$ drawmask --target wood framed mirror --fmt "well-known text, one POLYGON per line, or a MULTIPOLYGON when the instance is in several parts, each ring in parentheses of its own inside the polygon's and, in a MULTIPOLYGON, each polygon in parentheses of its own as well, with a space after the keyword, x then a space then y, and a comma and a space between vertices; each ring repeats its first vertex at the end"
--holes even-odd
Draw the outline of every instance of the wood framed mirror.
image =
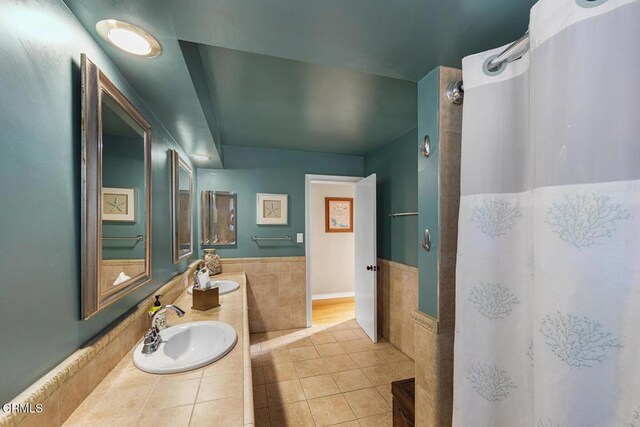
POLYGON ((176 150, 171 150, 172 175, 172 205, 173 239, 173 260, 174 264, 179 262, 187 258, 193 254, 193 189, 193 178, 192 169, 188 163, 182 158, 176 150))
POLYGON ((151 126, 143 116, 112 82, 83 54, 81 58, 82 104, 82 159, 81 246, 82 318, 86 319, 151 280, 151 126))
POLYGON ((201 243, 203 247, 212 246, 231 246, 236 245, 236 238, 237 194, 232 192, 220 191, 201 191, 201 199, 200 203, 201 215, 201 243))

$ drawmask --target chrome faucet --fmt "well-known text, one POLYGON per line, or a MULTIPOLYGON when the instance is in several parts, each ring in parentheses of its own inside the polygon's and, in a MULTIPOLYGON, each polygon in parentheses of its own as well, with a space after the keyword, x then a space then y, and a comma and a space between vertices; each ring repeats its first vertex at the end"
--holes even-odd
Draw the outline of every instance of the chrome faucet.
POLYGON ((150 315, 151 321, 150 329, 145 333, 143 346, 142 351, 143 354, 150 354, 156 351, 162 341, 158 328, 156 324, 158 314, 163 313, 168 309, 175 311, 179 317, 183 317, 185 313, 182 309, 174 305, 165 305, 150 315))

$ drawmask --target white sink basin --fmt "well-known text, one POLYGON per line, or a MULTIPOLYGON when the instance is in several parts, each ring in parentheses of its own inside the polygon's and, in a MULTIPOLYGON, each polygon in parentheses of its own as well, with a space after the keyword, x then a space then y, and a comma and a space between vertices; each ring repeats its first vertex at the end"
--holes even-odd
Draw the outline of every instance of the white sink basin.
MULTIPOLYGON (((217 280, 212 282, 217 285, 219 289, 219 294, 221 295, 229 293, 239 289, 239 283, 235 281, 229 280, 217 280)), ((187 290, 188 294, 193 294, 193 286, 190 286, 187 290)))
POLYGON ((136 367, 143 371, 154 374, 166 374, 177 373, 199 368, 209 364, 225 356, 235 345, 237 341, 237 334, 231 326, 219 321, 200 321, 176 325, 160 331, 162 342, 156 351, 150 354, 142 354, 143 343, 139 344, 134 351, 133 360, 136 367))

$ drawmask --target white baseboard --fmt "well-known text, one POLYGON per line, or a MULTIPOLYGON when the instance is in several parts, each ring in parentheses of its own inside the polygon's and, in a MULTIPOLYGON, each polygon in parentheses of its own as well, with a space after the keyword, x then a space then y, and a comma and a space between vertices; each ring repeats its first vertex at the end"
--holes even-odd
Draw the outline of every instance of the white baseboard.
POLYGON ((355 293, 353 292, 340 292, 342 293, 338 293, 318 294, 312 295, 312 300, 319 300, 330 299, 341 298, 354 297, 355 293))

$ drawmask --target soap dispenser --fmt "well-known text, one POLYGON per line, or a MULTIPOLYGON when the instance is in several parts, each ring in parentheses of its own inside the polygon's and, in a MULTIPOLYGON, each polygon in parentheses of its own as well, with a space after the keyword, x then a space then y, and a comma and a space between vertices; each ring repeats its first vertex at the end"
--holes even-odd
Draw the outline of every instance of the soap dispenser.
MULTIPOLYGON (((156 325, 160 331, 167 328, 166 320, 166 312, 157 315, 156 320, 156 325)), ((152 308, 149 313, 152 317, 162 306, 160 299, 161 295, 155 295, 155 301, 152 308)))

